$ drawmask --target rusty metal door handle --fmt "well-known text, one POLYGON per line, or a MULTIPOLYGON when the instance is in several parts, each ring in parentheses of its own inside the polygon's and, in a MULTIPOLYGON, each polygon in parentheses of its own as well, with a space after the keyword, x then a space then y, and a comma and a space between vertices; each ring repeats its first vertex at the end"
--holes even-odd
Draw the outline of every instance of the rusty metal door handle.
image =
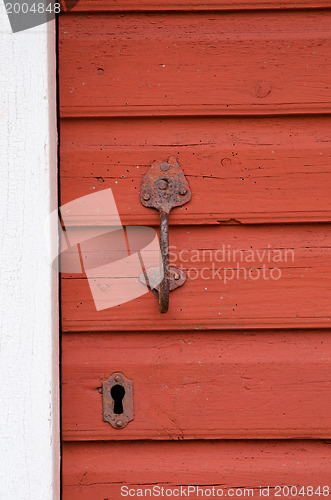
POLYGON ((183 171, 174 157, 170 157, 167 161, 155 161, 142 180, 141 189, 141 203, 146 207, 157 209, 160 214, 160 243, 162 274, 159 268, 150 268, 147 272, 147 276, 144 275, 141 279, 151 290, 158 295, 160 312, 164 313, 168 311, 169 303, 169 292, 184 284, 186 276, 183 270, 175 268, 169 265, 169 217, 171 209, 182 205, 190 201, 191 197, 191 193, 189 185, 183 171), (161 274, 163 280, 159 281, 159 285, 153 286, 161 274))

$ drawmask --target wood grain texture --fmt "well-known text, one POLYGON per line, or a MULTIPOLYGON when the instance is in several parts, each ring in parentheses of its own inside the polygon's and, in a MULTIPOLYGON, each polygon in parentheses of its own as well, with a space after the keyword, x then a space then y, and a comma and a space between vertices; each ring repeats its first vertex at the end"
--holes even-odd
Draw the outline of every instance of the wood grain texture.
MULTIPOLYGON (((330 327, 330 287, 331 283, 330 260, 330 225, 315 225, 253 226, 215 226, 173 227, 170 232, 171 262, 187 271, 188 278, 184 286, 170 293, 170 311, 163 315, 159 314, 155 296, 139 283, 143 295, 136 299, 111 308, 97 311, 96 310, 85 274, 63 275, 62 284, 62 325, 64 331, 150 330, 223 328, 330 327)), ((99 274, 97 268, 115 259, 110 250, 111 236, 105 235, 103 243, 97 237, 93 246, 93 240, 81 258, 88 259, 91 279, 95 276, 93 283, 102 290, 99 306, 108 307, 109 295, 127 293, 127 287, 132 285, 130 280, 137 282, 141 270, 130 268, 126 278, 111 281, 105 267, 99 274)))
MULTIPOLYGON (((271 442, 196 442, 133 443, 65 443, 63 456, 64 464, 63 491, 65 500, 117 499, 121 498, 121 485, 127 485, 131 487, 144 488, 162 485, 166 488, 187 485, 217 486, 224 489, 244 487, 254 489, 254 496, 259 496, 258 489, 262 486, 270 486, 270 497, 274 498, 275 485, 329 485, 331 469, 331 447, 329 443, 311 441, 271 442)), ((196 494, 189 497, 193 499, 202 498, 196 494)), ((139 494, 128 498, 139 498, 139 494)), ((321 498, 316 495, 313 499, 321 498)))
POLYGON ((60 18, 59 41, 60 108, 62 116, 82 116, 227 115, 309 113, 329 113, 331 109, 330 89, 331 73, 328 57, 331 49, 331 11, 305 11, 218 13, 169 13, 165 16, 158 13, 99 14, 83 17, 79 14, 69 14, 60 18))
POLYGON ((57 207, 57 120, 56 97, 56 21, 52 20, 37 27, 28 29, 32 22, 16 14, 12 27, 23 31, 13 33, 4 4, 0 3, 0 44, 1 48, 0 67, 1 106, 0 117, 0 168, 1 172, 0 195, 0 327, 1 335, 0 374, 1 378, 0 393, 1 404, 0 409, 0 500, 20 499, 53 500, 60 497, 59 369, 58 362, 58 274, 50 265, 52 253, 57 249, 57 227, 52 225, 49 212, 57 207))
MULTIPOLYGON (((243 118, 157 119, 63 120, 61 126, 61 205, 86 195, 110 188, 113 192, 122 223, 132 225, 141 224, 145 225, 158 224, 158 212, 141 206, 139 194, 141 181, 149 166, 156 160, 164 160, 173 155, 177 158, 190 184, 193 196, 191 202, 181 209, 173 209, 169 224, 215 224, 235 220, 243 223, 331 221, 331 173, 328 161, 331 155, 330 117, 312 117, 308 119, 295 117, 275 118, 243 118)), ((96 217, 83 217, 71 207, 66 217, 66 224, 76 224, 103 225, 108 223, 106 206, 102 210, 105 215, 96 217)))
POLYGON ((127 1, 121 0, 80 0, 73 8, 68 0, 65 2, 73 12, 85 12, 89 13, 94 12, 121 11, 163 11, 172 10, 177 11, 214 10, 269 9, 288 9, 311 8, 324 8, 331 7, 331 2, 327 0, 298 0, 290 2, 286 0, 212 0, 164 0, 161 2, 158 0, 142 0, 144 1, 134 0, 127 1))
POLYGON ((109 335, 105 334, 80 334, 64 336, 62 344, 62 430, 64 440, 110 440, 155 439, 167 440, 190 439, 331 438, 331 341, 330 332, 291 332, 256 332, 237 334, 215 332, 163 333, 146 333, 109 335), (120 431, 111 427, 102 417, 102 396, 100 392, 101 381, 118 371, 123 373, 134 383, 134 420, 120 431))

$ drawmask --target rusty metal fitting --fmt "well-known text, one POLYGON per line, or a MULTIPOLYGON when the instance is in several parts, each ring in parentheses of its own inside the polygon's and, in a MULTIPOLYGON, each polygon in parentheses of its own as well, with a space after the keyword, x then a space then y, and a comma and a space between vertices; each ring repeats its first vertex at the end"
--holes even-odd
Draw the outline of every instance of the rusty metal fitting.
POLYGON ((168 185, 168 181, 164 179, 160 179, 157 183, 157 185, 160 190, 164 190, 167 189, 168 185))

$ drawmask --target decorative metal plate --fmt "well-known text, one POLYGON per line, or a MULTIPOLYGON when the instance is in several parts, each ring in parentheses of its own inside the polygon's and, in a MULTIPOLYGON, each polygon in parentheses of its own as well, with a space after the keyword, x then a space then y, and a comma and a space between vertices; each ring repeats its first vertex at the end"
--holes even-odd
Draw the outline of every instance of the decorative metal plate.
POLYGON ((123 429, 128 423, 134 419, 133 396, 133 382, 125 377, 126 376, 119 372, 114 372, 105 382, 104 380, 102 388, 103 404, 103 420, 109 422, 112 427, 116 429, 123 429), (115 413, 116 398, 112 394, 112 390, 116 385, 123 388, 122 392, 124 392, 123 398, 121 398, 122 409, 122 413, 115 413))
MULTIPOLYGON (((160 267, 151 267, 146 270, 148 283, 146 283, 146 278, 144 273, 141 274, 139 280, 145 285, 152 290, 156 290, 159 292, 160 288, 159 284, 161 280, 160 279, 160 267)), ((180 269, 170 266, 169 271, 170 271, 169 276, 169 290, 172 291, 177 288, 183 285, 186 280, 186 276, 184 271, 180 269)))
POLYGON ((141 203, 146 207, 154 208, 160 211, 168 213, 174 207, 180 206, 190 201, 191 197, 191 193, 189 185, 182 170, 175 157, 169 157, 168 162, 155 161, 150 168, 142 180, 141 189, 141 203))

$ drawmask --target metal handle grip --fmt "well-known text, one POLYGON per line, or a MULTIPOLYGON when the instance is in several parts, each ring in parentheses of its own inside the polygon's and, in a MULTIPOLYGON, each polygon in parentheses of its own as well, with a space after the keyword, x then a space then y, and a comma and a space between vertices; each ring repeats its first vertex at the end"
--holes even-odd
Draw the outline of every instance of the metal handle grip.
POLYGON ((160 211, 160 246, 163 271, 163 278, 160 284, 159 291, 159 310, 161 313, 165 313, 168 311, 169 303, 169 294, 170 290, 169 275, 169 214, 163 211, 160 211))
MULTIPOLYGON (((167 162, 158 161, 154 162, 142 180, 140 198, 142 204, 146 207, 157 209, 160 214, 160 241, 161 261, 160 266, 163 272, 162 280, 159 285, 154 288, 150 287, 154 293, 158 294, 159 306, 160 313, 167 313, 169 306, 169 292, 182 285, 185 281, 186 277, 184 271, 169 266, 169 217, 171 209, 182 205, 191 200, 191 192, 186 178, 175 157, 170 157, 167 162)), ((149 286, 148 271, 146 276, 141 277, 141 281, 149 286)))

